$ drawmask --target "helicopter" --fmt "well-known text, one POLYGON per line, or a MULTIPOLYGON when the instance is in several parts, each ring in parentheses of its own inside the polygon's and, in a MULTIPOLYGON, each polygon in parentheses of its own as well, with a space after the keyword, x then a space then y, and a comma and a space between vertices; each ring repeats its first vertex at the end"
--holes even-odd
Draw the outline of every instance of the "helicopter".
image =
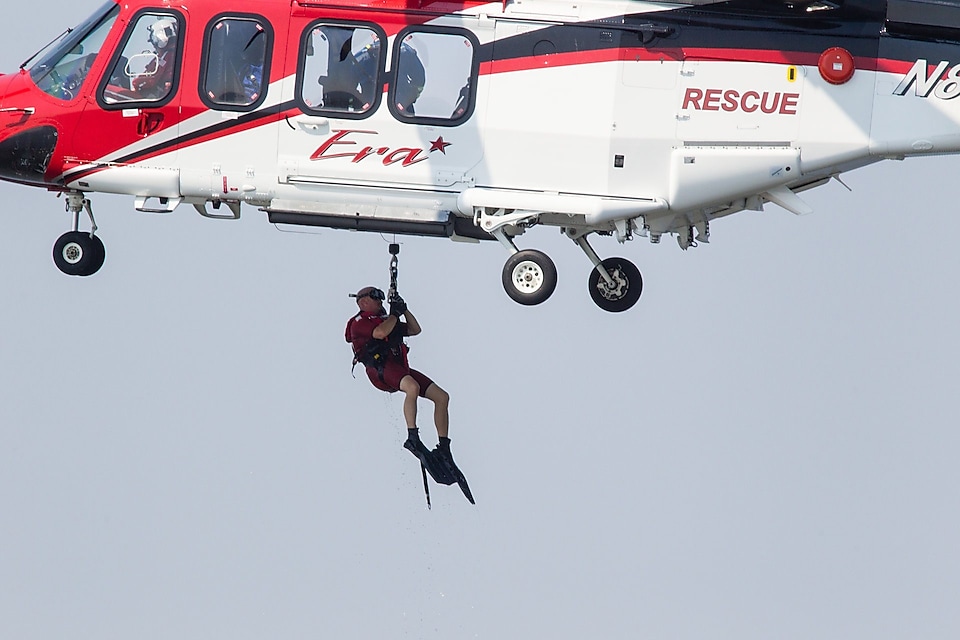
POLYGON ((522 305, 547 301, 557 286, 557 268, 545 252, 518 247, 518 237, 539 226, 555 227, 582 250, 591 264, 588 294, 605 311, 622 312, 635 306, 644 288, 640 270, 626 257, 599 257, 590 239, 658 242, 672 236, 683 251, 709 241, 711 222, 772 203, 798 216, 813 211, 800 194, 858 168, 890 158, 960 153, 960 0, 499 0, 232 0, 228 8, 213 0, 110 0, 0 80, 0 180, 47 189, 63 197, 73 225, 54 245, 53 260, 63 274, 90 277, 106 260, 90 197, 94 192, 131 195, 137 212, 167 214, 186 204, 208 219, 235 220, 251 206, 271 223, 501 243, 509 255, 500 274, 506 294, 522 305))

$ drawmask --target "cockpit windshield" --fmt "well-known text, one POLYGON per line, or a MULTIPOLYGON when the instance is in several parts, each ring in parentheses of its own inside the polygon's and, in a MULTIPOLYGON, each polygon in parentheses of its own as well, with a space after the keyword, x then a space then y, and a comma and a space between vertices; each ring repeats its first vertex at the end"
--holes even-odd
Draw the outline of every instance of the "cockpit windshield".
POLYGON ((109 1, 75 29, 70 30, 38 54, 40 58, 29 70, 30 76, 40 89, 53 96, 65 100, 71 100, 77 95, 121 8, 115 2, 109 1))

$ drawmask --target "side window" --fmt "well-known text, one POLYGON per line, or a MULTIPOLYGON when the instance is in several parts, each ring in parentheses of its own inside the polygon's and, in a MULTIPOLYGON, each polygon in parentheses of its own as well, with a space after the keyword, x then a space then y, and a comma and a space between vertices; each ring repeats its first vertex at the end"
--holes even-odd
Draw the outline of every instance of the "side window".
POLYGON ((395 70, 390 89, 390 108, 398 120, 421 121, 442 125, 453 125, 469 117, 472 112, 475 82, 477 71, 475 38, 467 32, 428 31, 415 29, 402 33, 395 51, 395 70))
POLYGON ((176 15, 163 13, 147 13, 140 16, 128 34, 120 55, 116 61, 101 94, 102 102, 107 105, 124 105, 128 103, 161 103, 172 95, 178 75, 180 22, 176 15))
POLYGON ((262 20, 254 18, 231 18, 216 19, 207 34, 201 83, 201 96, 206 104, 214 109, 246 110, 262 102, 269 79, 268 63, 272 39, 262 20))
POLYGON ((382 35, 370 26, 360 26, 325 24, 316 24, 307 31, 302 49, 301 60, 301 71, 298 82, 298 99, 306 111, 335 114, 344 117, 360 118, 369 114, 378 105, 382 91, 382 84, 379 80, 382 68, 382 35))

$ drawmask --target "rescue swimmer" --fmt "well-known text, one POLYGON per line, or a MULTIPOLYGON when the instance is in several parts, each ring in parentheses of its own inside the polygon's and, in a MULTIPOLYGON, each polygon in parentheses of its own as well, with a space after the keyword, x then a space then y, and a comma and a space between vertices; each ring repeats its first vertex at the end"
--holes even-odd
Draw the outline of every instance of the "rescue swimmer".
MULTIPOLYGON (((408 308, 402 297, 391 289, 389 300, 381 289, 369 285, 350 295, 356 299, 360 311, 348 321, 345 331, 345 340, 351 344, 354 355, 354 364, 363 364, 370 382, 378 389, 391 393, 399 391, 404 392, 403 414, 407 429, 407 439, 402 445, 421 462, 422 466, 438 484, 449 485, 458 483, 472 505, 474 501, 462 473, 454 462, 450 448, 449 429, 449 394, 423 373, 410 367, 407 355, 409 350, 404 341, 405 337, 420 335, 422 330, 417 318, 408 308), (439 440, 436 448, 431 451, 421 441, 417 424, 418 402, 420 396, 434 403, 434 421, 439 440), (386 299, 389 305, 389 313, 382 306, 386 299)), ((429 502, 429 491, 425 486, 429 502)))

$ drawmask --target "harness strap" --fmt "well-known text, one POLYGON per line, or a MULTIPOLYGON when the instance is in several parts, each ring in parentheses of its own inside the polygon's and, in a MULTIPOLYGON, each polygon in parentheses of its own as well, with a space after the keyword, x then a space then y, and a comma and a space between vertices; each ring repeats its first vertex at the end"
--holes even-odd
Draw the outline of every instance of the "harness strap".
MULTIPOLYGON (((355 366, 359 363, 376 370, 381 383, 385 384, 384 375, 384 366, 393 349, 389 341, 376 339, 371 337, 360 349, 354 348, 354 356, 351 371, 351 375, 355 378, 355 366)), ((347 341, 353 344, 353 325, 362 313, 358 313, 348 322, 345 335, 347 341)))

